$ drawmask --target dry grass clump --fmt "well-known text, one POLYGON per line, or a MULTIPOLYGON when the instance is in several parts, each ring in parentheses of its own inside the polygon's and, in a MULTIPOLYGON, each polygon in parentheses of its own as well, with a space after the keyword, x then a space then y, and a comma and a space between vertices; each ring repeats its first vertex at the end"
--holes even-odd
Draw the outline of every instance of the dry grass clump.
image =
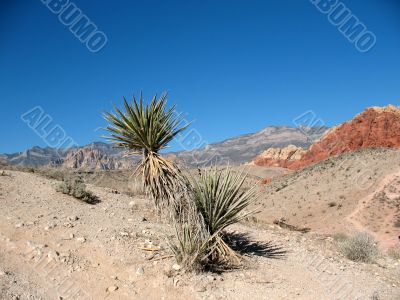
POLYGON ((348 259, 359 262, 364 262, 369 263, 374 262, 378 255, 379 251, 375 241, 373 237, 369 234, 365 232, 358 232, 351 236, 340 241, 339 242, 339 249, 348 259))
POLYGON ((94 204, 98 202, 98 198, 91 192, 86 190, 86 186, 84 183, 83 179, 79 176, 80 177, 68 177, 63 180, 56 188, 57 191, 71 196, 82 201, 90 204, 94 204))

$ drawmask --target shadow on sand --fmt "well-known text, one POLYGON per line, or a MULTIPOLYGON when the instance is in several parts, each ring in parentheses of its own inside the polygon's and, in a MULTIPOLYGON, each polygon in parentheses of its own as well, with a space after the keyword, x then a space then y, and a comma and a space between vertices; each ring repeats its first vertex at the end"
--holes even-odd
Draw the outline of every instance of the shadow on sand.
POLYGON ((233 250, 242 255, 249 256, 259 256, 276 259, 283 259, 286 257, 287 251, 280 246, 275 244, 270 241, 266 242, 254 241, 250 238, 248 234, 238 233, 225 233, 223 238, 226 244, 228 244, 233 250))

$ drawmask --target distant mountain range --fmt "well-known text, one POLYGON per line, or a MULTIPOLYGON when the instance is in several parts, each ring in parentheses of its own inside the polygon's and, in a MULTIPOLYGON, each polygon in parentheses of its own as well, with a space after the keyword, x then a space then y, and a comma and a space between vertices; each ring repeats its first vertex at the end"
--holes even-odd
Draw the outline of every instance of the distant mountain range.
MULTIPOLYGON (((293 145, 305 148, 309 147, 325 133, 329 129, 326 127, 304 127, 296 128, 288 126, 271 126, 255 133, 242 135, 219 142, 210 144, 202 148, 189 151, 182 151, 165 154, 171 159, 187 167, 202 166, 212 163, 215 164, 222 164, 229 163, 233 165, 245 163, 250 161, 263 151, 271 147, 284 147, 289 145, 293 145)), ((6 161, 9 165, 33 166, 40 166, 49 165, 61 167, 97 169, 110 169, 129 168, 133 166, 136 159, 123 157, 124 151, 114 148, 111 144, 107 144, 102 142, 96 142, 82 147, 61 150, 49 147, 43 148, 35 146, 22 152, 0 155, 1 159, 6 161)))

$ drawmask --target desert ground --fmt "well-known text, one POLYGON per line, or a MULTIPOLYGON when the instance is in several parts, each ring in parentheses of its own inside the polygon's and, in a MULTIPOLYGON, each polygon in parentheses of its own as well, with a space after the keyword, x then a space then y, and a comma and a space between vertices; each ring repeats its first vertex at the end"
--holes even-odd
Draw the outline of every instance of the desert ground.
POLYGON ((277 170, 250 169, 250 180, 256 182, 268 173, 273 181, 265 186, 260 185, 263 195, 256 206, 260 211, 255 217, 229 228, 232 244, 243 256, 243 263, 240 268, 216 272, 184 273, 172 256, 165 240, 173 231, 169 223, 158 216, 146 196, 129 186, 129 173, 113 172, 84 174, 88 187, 99 199, 98 203, 91 205, 55 191, 58 182, 55 175, 6 170, 0 178, 0 299, 400 299, 400 260, 386 254, 387 248, 397 247, 399 231, 394 220, 398 215, 400 188, 400 151, 376 149, 362 151, 335 157, 296 172, 281 172, 277 170), (375 263, 362 263, 350 261, 341 254, 334 238, 335 234, 355 230, 369 231, 377 240, 382 251, 375 263), (311 230, 291 230, 272 223, 278 218, 297 228, 308 228, 311 230))

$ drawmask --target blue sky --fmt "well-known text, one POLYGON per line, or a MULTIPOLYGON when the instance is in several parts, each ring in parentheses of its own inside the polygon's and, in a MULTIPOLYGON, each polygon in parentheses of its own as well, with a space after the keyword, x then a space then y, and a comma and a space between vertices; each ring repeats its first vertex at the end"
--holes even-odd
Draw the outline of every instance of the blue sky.
MULTIPOLYGON (((112 103, 120 104, 123 96, 128 98, 143 91, 145 98, 149 99, 156 93, 168 90, 170 103, 177 103, 178 110, 188 114, 188 118, 195 121, 192 125, 202 136, 205 141, 212 142, 240 134, 253 132, 270 125, 292 125, 293 118, 310 109, 329 126, 345 121, 370 105, 400 104, 400 3, 395 0, 341 0, 377 38, 376 45, 367 53, 360 53, 328 20, 309 0, 274 0, 246 1, 242 0, 178 1, 157 0, 139 1, 73 1, 109 39, 105 47, 93 54, 71 32, 40 0, 32 1, 14 0, 0 3, 0 95, 1 99, 0 122, 0 153, 9 153, 23 150, 34 145, 46 146, 45 142, 21 120, 20 115, 38 105, 80 145, 101 139, 102 132, 95 129, 106 125, 100 113, 112 109, 112 103)), ((180 148, 175 143, 173 150, 180 148)))

